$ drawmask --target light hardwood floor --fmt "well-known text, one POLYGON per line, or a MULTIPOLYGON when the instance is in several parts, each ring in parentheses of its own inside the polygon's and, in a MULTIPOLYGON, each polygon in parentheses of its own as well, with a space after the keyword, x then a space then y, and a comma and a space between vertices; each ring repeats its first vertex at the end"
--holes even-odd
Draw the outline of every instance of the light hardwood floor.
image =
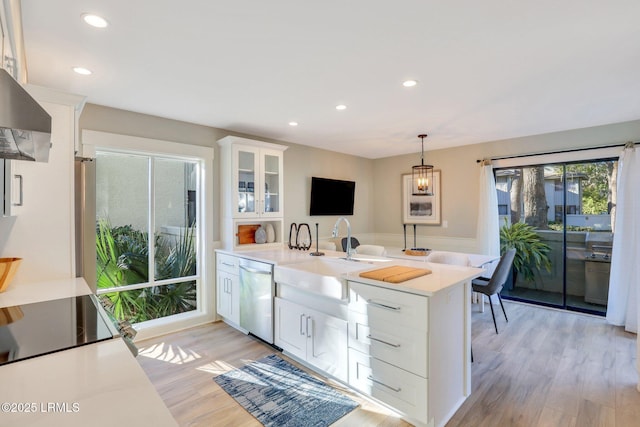
MULTIPOLYGON (((640 426, 640 394, 636 389, 638 378, 635 368, 635 336, 608 324, 601 318, 514 303, 504 302, 510 321, 506 324, 499 307, 496 313, 500 334, 496 336, 489 309, 480 314, 478 306, 473 306, 472 338, 475 361, 472 365, 472 394, 448 423, 446 427, 464 426, 482 427, 506 426, 631 427, 640 426)), ((214 382, 212 377, 275 352, 272 348, 231 328, 220 322, 137 343, 141 351, 138 360, 178 422, 182 426, 257 426, 261 425, 214 382)), ((408 426, 389 411, 350 392, 334 382, 328 382, 359 402, 362 406, 340 420, 333 426, 408 426)))

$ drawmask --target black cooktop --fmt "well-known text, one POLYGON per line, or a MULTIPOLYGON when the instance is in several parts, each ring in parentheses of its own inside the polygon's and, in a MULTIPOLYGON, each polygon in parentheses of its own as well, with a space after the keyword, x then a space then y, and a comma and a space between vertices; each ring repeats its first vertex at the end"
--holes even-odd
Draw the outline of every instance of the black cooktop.
POLYGON ((0 307, 0 365, 6 364, 80 346, 110 339, 114 337, 98 307, 97 297, 90 295, 79 296, 9 307, 0 307))

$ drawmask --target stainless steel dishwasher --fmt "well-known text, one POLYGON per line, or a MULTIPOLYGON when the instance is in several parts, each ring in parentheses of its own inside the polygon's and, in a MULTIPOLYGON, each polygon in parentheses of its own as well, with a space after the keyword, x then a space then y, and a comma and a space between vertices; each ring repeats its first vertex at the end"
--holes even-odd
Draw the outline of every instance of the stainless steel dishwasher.
POLYGON ((239 265, 240 289, 240 326, 252 334, 273 345, 273 298, 274 294, 273 271, 273 265, 266 263, 241 258, 239 265))

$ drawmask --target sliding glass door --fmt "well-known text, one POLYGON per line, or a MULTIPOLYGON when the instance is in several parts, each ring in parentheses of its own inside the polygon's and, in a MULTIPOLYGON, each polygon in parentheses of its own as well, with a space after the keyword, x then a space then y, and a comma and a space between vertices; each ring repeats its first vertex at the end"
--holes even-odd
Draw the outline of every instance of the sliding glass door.
POLYGON ((617 171, 617 163, 614 159, 576 163, 557 163, 495 170, 501 228, 501 244, 516 247, 518 251, 512 280, 502 291, 503 297, 557 307, 600 314, 605 314, 607 304, 609 269, 614 226, 613 221, 615 202, 615 178, 617 171))

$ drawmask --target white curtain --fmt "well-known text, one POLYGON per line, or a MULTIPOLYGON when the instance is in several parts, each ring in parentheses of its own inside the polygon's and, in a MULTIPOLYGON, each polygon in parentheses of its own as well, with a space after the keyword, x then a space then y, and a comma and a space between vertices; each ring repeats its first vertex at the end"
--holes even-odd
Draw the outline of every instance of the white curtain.
MULTIPOLYGON (((478 247, 481 254, 489 255, 500 256, 499 225, 498 204, 495 180, 492 165, 487 161, 483 161, 480 173, 479 196, 480 194, 477 228, 477 233, 478 247)), ((491 276, 497 264, 493 263, 487 270, 487 277, 491 276)))
MULTIPOLYGON (((627 144, 619 158, 617 182, 617 200, 615 218, 615 225, 610 276, 610 282, 606 320, 615 325, 624 326, 627 331, 637 333, 640 316, 638 305, 640 297, 640 166, 638 156, 633 144, 627 144)), ((640 354, 640 338, 637 338, 637 354, 640 354)), ((640 358, 637 358, 637 368, 640 373, 640 358)), ((640 381, 637 387, 640 392, 640 381)))
POLYGON ((640 296, 640 210, 640 167, 635 147, 627 145, 619 157, 617 184, 617 201, 615 219, 615 225, 611 267, 607 315, 607 320, 614 325, 624 325, 627 331, 638 333, 638 300, 640 296))

